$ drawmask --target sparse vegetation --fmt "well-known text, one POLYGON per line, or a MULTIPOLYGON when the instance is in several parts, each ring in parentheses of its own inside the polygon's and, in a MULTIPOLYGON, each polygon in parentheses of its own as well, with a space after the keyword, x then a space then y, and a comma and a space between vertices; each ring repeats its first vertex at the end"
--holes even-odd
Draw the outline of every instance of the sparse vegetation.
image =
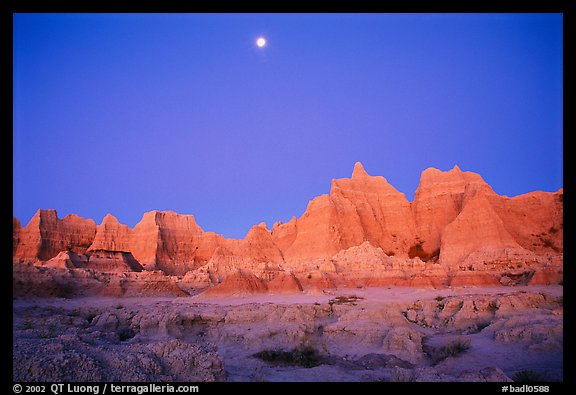
POLYGON ((436 364, 444 360, 449 357, 456 357, 466 352, 470 347, 470 340, 465 338, 458 338, 443 346, 439 348, 432 350, 431 355, 432 360, 436 364))
POLYGON ((553 226, 549 228, 548 232, 554 234, 558 232, 558 229, 553 226))
POLYGON ((295 348, 289 351, 279 350, 264 350, 254 354, 254 357, 258 358, 266 362, 279 365, 300 366, 306 368, 310 368, 321 365, 320 356, 317 350, 310 346, 300 346, 302 347, 295 348))
POLYGON ((57 327, 55 324, 51 324, 47 326, 46 330, 41 332, 39 336, 41 338, 48 339, 57 337, 56 336, 57 327))
POLYGON ((329 305, 340 304, 351 304, 355 306, 357 301, 363 299, 362 297, 359 297, 355 295, 351 295, 353 296, 339 296, 333 299, 329 300, 329 305))
POLYGON ((435 297, 435 300, 439 302, 443 300, 444 298, 443 296, 439 295, 435 297))
POLYGON ((33 321, 31 320, 26 320, 23 324, 23 329, 33 329, 33 321))
POLYGON ((521 371, 516 373, 512 378, 513 382, 531 383, 540 382, 544 381, 544 378, 538 373, 532 370, 523 370, 521 371))

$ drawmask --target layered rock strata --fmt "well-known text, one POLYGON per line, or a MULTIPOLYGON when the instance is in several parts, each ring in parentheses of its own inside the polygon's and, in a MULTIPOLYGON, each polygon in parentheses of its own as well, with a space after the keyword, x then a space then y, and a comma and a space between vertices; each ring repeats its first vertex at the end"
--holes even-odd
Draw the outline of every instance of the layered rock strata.
POLYGON ((98 226, 91 220, 72 215, 59 219, 55 210, 39 210, 24 228, 15 217, 13 221, 13 265, 35 265, 47 269, 87 270, 122 273, 144 271, 157 271, 176 278, 188 292, 217 286, 224 294, 229 287, 260 284, 255 292, 274 290, 284 292, 335 286, 371 286, 394 285, 439 287, 459 284, 510 285, 518 275, 524 282, 553 283, 562 280, 563 240, 563 188, 554 193, 537 191, 510 198, 496 194, 480 175, 460 170, 457 166, 446 172, 431 168, 424 170, 412 203, 382 176, 370 176, 358 161, 350 178, 332 180, 329 193, 312 199, 303 215, 284 224, 277 222, 270 231, 264 223, 252 227, 243 240, 228 239, 211 232, 204 232, 192 215, 183 215, 170 211, 146 212, 134 229, 122 224, 109 213, 98 226))

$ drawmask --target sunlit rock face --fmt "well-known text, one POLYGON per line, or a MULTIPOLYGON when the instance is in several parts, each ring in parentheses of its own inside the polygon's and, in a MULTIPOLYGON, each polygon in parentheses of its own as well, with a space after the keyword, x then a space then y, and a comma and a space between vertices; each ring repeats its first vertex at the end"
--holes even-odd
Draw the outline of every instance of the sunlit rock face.
POLYGON ((369 175, 361 163, 356 162, 351 177, 332 180, 329 193, 311 199, 304 214, 285 223, 276 222, 270 231, 264 223, 253 226, 242 240, 228 239, 215 233, 203 231, 193 216, 156 210, 145 213, 139 223, 132 228, 122 224, 111 214, 106 215, 98 227, 92 220, 73 215, 59 219, 55 210, 39 210, 25 227, 13 217, 13 259, 15 264, 31 264, 49 268, 88 269, 100 272, 156 271, 177 278, 187 290, 212 288, 219 285, 222 293, 236 285, 257 292, 298 292, 325 287, 394 285, 436 287, 467 283, 478 285, 513 283, 516 275, 528 281, 547 283, 561 281, 563 256, 563 189, 553 193, 537 191, 510 198, 496 194, 480 175, 455 168, 445 172, 430 167, 423 171, 412 203, 383 177, 369 175))

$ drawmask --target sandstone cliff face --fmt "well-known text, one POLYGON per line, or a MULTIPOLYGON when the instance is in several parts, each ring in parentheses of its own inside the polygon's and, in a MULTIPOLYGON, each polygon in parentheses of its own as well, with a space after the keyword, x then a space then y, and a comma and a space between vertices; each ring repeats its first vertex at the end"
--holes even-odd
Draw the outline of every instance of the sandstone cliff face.
POLYGON ((214 287, 209 289, 202 294, 206 296, 239 296, 250 295, 260 293, 265 293, 267 289, 266 285, 256 276, 253 273, 241 270, 238 270, 228 276, 221 283, 214 287))
POLYGON ((220 265, 231 264, 235 265, 242 262, 282 264, 283 258, 280 249, 275 245, 270 232, 263 223, 250 229, 245 239, 241 240, 227 239, 218 234, 203 231, 191 215, 180 215, 169 211, 161 212, 155 211, 150 213, 146 213, 141 222, 133 229, 129 251, 147 268, 155 268, 174 275, 183 275, 190 271, 211 263, 220 265))
MULTIPOLYGON (((282 251, 286 262, 289 267, 297 266, 315 259, 320 259, 331 256, 342 248, 342 240, 339 227, 337 223, 337 212, 328 195, 322 195, 310 201, 304 214, 297 220, 294 229, 296 233, 290 236, 294 241, 282 251)), ((288 226, 280 226, 281 231, 285 231, 288 226)))
POLYGON ((42 266, 61 269, 72 269, 76 268, 85 269, 90 269, 94 271, 106 273, 141 272, 143 268, 134 258, 129 252, 125 252, 101 250, 92 250, 84 254, 76 254, 70 251, 62 251, 55 257, 45 262, 42 266))
POLYGON ((407 255, 408 250, 416 235, 410 204, 404 195, 391 186, 384 177, 372 177, 367 174, 362 165, 357 162, 351 178, 333 180, 329 195, 323 195, 312 200, 303 216, 284 225, 279 225, 274 228, 273 236, 282 250, 286 262, 297 264, 315 259, 329 258, 340 250, 355 246, 367 241, 391 254, 407 255))
POLYGON ((192 215, 180 215, 170 211, 163 212, 155 212, 155 218, 159 231, 159 242, 157 250, 156 261, 157 268, 173 274, 185 274, 188 266, 194 262, 194 251, 198 243, 198 238, 202 236, 204 232, 197 224, 192 215))
POLYGON ((293 294, 302 292, 303 290, 302 286, 296 277, 291 273, 281 272, 279 274, 266 284, 268 291, 273 294, 293 294))
POLYGON ((252 272, 260 271, 259 275, 265 275, 265 271, 278 271, 284 262, 282 254, 280 250, 273 241, 271 234, 264 223, 251 227, 244 240, 226 239, 222 237, 216 240, 215 247, 206 266, 213 274, 226 274, 236 271, 238 267, 251 270, 252 272))
POLYGON ((86 256, 82 255, 78 255, 73 253, 69 251, 61 251, 58 255, 43 263, 42 267, 46 267, 58 269, 71 269, 80 267, 85 265, 88 260, 86 256))
POLYGON ((416 191, 412 208, 417 234, 424 250, 430 253, 440 248, 442 233, 445 227, 455 219, 463 208, 466 190, 470 191, 474 190, 481 194, 489 194, 494 193, 491 189, 478 174, 470 172, 462 172, 456 165, 452 170, 445 172, 432 168, 425 169, 422 173, 419 185, 416 191))
POLYGON ((338 213, 341 232, 345 248, 358 245, 365 241, 369 241, 373 245, 382 249, 389 254, 406 255, 409 246, 409 242, 415 238, 415 225, 411 213, 411 206, 404 194, 396 190, 384 177, 378 176, 371 177, 367 174, 362 165, 358 162, 350 179, 333 180, 330 195, 338 213))
POLYGON ((285 262, 281 251, 274 242, 271 232, 268 230, 265 223, 260 223, 260 224, 251 228, 245 238, 245 239, 238 243, 236 254, 239 255, 243 254, 248 257, 260 262, 267 262, 277 264, 281 264, 285 262))
POLYGON ((293 244, 297 234, 297 230, 296 226, 297 222, 297 218, 293 216, 290 221, 285 224, 279 221, 273 225, 272 233, 272 237, 275 244, 281 251, 285 251, 293 244))
POLYGON ((451 282, 493 283, 503 278, 505 270, 523 270, 539 282, 558 281, 562 274, 563 228, 563 190, 552 193, 538 191, 511 198, 497 195, 477 173, 461 171, 457 166, 446 172, 431 168, 424 170, 412 203, 383 177, 369 175, 358 161, 350 178, 333 180, 329 193, 312 199, 302 217, 294 217, 287 223, 275 223, 271 232, 264 223, 251 228, 243 240, 227 239, 220 235, 202 230, 192 215, 183 215, 168 211, 148 211, 133 229, 120 223, 109 213, 97 228, 94 222, 71 214, 59 220, 55 210, 39 210, 24 229, 17 219, 13 219, 13 257, 16 262, 48 262, 63 251, 71 252, 51 262, 48 267, 84 267, 82 263, 74 263, 73 256, 89 257, 104 251, 109 261, 100 265, 102 270, 116 267, 110 261, 129 253, 130 260, 147 270, 160 270, 168 275, 185 276, 186 288, 199 289, 220 283, 240 270, 253 274, 265 284, 294 284, 283 275, 290 272, 304 289, 329 284, 354 286, 377 285, 441 286, 451 282), (491 273, 457 275, 453 272, 462 270, 491 273))
POLYGON ((107 214, 104 218, 102 222, 97 228, 96 234, 93 242, 88 250, 127 251, 125 252, 131 251, 132 235, 132 229, 125 225, 120 224, 118 220, 111 214, 107 214))
POLYGON ((91 269, 101 272, 140 272, 144 269, 137 260, 128 252, 124 252, 101 250, 94 250, 87 253, 87 261, 77 265, 77 267, 91 269))
POLYGON ((489 200, 494 210, 502 220, 505 228, 523 248, 539 253, 558 253, 563 251, 563 188, 554 193, 550 193, 539 191, 523 194, 512 198, 497 196, 491 196, 489 200))
POLYGON ((108 251, 129 252, 145 267, 151 270, 160 269, 169 274, 184 274, 188 269, 194 267, 195 255, 200 239, 204 232, 196 223, 192 215, 182 215, 169 211, 162 212, 158 211, 152 211, 144 214, 142 220, 132 229, 125 225, 120 224, 116 218, 110 214, 106 215, 97 229, 96 235, 89 251, 103 250, 108 251))
POLYGON ((419 257, 411 258, 392 256, 386 255, 381 248, 373 246, 367 241, 358 246, 351 247, 336 254, 330 259, 335 268, 335 275, 332 275, 334 283, 339 286, 356 287, 406 286, 424 288, 440 288, 448 285, 448 273, 445 267, 435 262, 423 262, 419 257))
POLYGON ((14 252, 14 258, 31 261, 38 260, 48 260, 57 255, 60 251, 70 250, 77 253, 84 253, 92 243, 94 239, 96 231, 96 225, 94 221, 90 219, 85 219, 73 214, 67 216, 62 219, 58 219, 56 210, 39 210, 30 221, 27 226, 19 231, 19 240, 14 252))
POLYGON ((443 229, 441 239, 440 258, 440 262, 444 264, 455 264, 460 262, 473 252, 485 246, 501 248, 520 248, 520 246, 505 228, 503 222, 492 208, 487 199, 482 196, 477 196, 468 202, 465 207, 452 222, 443 229))

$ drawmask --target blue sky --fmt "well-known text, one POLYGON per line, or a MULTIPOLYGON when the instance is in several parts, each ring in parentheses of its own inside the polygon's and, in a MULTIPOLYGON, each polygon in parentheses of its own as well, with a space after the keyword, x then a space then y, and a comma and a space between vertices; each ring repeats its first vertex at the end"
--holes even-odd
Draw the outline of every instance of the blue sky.
POLYGON ((562 14, 14 14, 14 48, 13 213, 25 225, 39 208, 57 208, 60 218, 72 212, 100 223, 108 212, 133 227, 147 210, 159 209, 194 215, 202 229, 241 239, 251 226, 265 220, 268 224, 303 214, 309 199, 329 191, 331 178, 349 177, 355 161, 361 161, 370 175, 382 175, 411 201, 423 170, 432 166, 446 171, 456 164, 463 170, 478 172, 500 194, 512 196, 536 190, 554 191, 563 186, 562 14), (262 34, 269 42, 265 48, 256 48, 255 41, 262 34))

